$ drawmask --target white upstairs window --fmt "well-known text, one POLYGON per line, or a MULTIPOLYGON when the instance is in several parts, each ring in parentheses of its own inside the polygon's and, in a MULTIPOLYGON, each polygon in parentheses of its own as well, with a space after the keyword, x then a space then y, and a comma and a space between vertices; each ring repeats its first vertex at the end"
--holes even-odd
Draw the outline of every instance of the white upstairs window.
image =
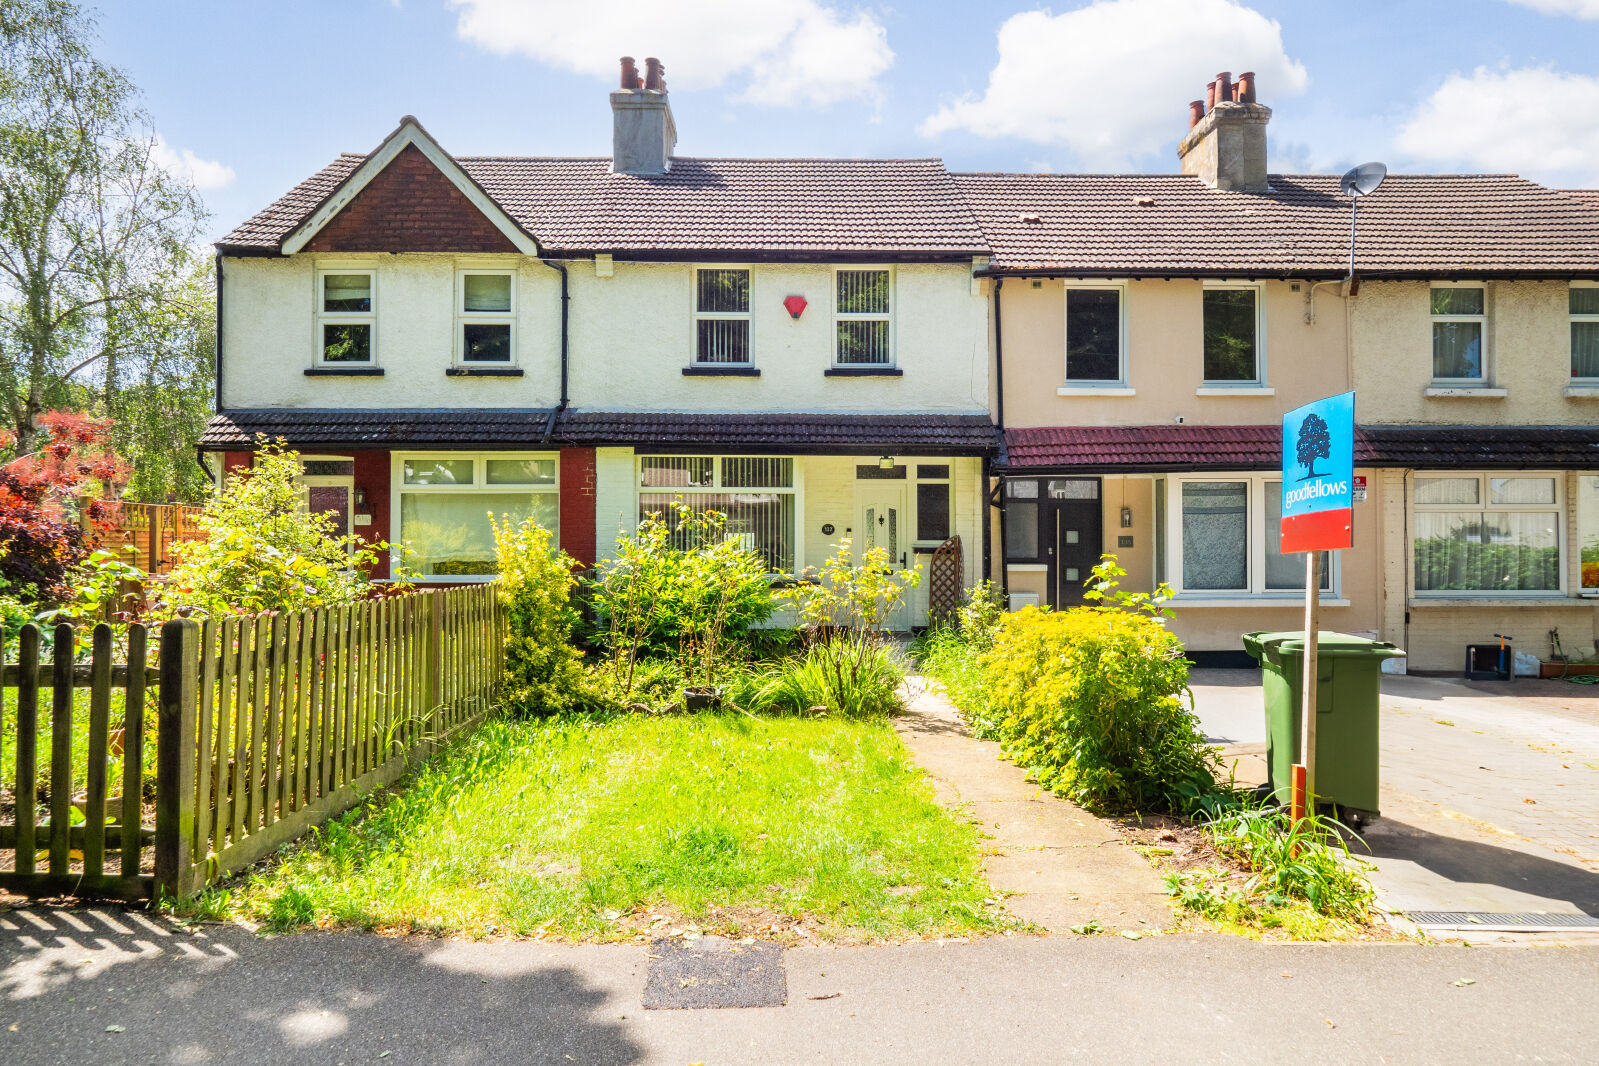
POLYGON ((894 366, 892 318, 892 272, 885 268, 840 268, 835 273, 835 312, 836 334, 835 363, 841 367, 889 367, 894 366))
POLYGON ((368 365, 374 362, 375 278, 372 270, 327 270, 319 272, 317 282, 317 362, 337 366, 368 365))
POLYGON ((511 271, 463 270, 458 273, 457 296, 457 344, 458 360, 461 364, 510 366, 514 363, 515 276, 511 271))

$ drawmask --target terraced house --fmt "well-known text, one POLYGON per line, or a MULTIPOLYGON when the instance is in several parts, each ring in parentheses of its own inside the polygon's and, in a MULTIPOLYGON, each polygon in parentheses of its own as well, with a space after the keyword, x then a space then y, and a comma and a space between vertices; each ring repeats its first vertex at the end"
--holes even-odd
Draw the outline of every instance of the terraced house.
MULTIPOLYGON (((628 59, 612 101, 613 155, 593 158, 452 157, 410 116, 371 153, 341 156, 220 241, 219 409, 203 440, 230 465, 246 463, 259 435, 285 439, 303 454, 309 501, 358 533, 409 544, 425 582, 485 580, 496 570, 487 512, 539 516, 575 558, 590 563, 612 551, 618 534, 675 499, 728 513, 733 528, 781 574, 821 562, 840 538, 886 547, 897 564, 930 566, 934 550, 960 586, 982 573, 987 465, 996 443, 988 402, 988 303, 973 271, 987 260, 987 241, 958 187, 938 160, 702 159, 675 156, 676 131, 661 65, 652 60, 642 79, 628 59)), ((930 584, 923 582, 904 624, 923 617, 930 584)))
POLYGON ((1241 631, 1301 628, 1304 563, 1277 551, 1280 419, 1287 410, 1353 388, 1358 422, 1354 545, 1324 565, 1323 626, 1400 643, 1415 670, 1460 670, 1466 645, 1506 632, 1537 653, 1557 627, 1568 652, 1593 650, 1599 566, 1599 214, 1591 194, 1560 192, 1510 175, 1394 175, 1361 205, 1354 271, 1350 277, 1350 204, 1334 175, 1269 174, 1265 145, 1270 110, 1257 102, 1253 76, 1221 76, 1190 109, 1190 130, 1179 146, 1180 175, 956 174, 990 241, 997 421, 1002 425, 1002 576, 1013 603, 1079 603, 1083 579, 1102 550, 1118 552, 1133 587, 1174 586, 1175 629, 1198 658, 1239 655, 1241 631))

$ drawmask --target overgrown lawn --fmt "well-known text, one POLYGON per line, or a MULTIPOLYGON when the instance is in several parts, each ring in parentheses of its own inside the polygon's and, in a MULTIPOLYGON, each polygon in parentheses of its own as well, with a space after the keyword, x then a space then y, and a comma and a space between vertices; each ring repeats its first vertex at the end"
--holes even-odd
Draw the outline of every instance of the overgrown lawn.
POLYGON ((686 926, 736 935, 793 935, 796 925, 823 939, 859 940, 989 932, 1013 926, 979 872, 979 834, 935 804, 929 783, 886 722, 723 715, 676 717, 633 716, 492 722, 441 755, 405 790, 368 802, 243 884, 211 890, 190 905, 199 913, 243 915, 285 929, 308 924, 389 930, 619 939, 686 926))

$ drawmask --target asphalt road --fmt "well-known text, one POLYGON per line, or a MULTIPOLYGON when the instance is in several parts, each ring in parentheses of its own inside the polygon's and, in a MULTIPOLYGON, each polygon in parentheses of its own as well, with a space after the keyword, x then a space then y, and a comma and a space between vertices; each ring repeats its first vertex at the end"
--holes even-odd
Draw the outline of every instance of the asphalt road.
POLYGON ((1219 937, 998 938, 979 942, 786 951, 788 1006, 752 1009, 645 1011, 640 1007, 647 963, 645 947, 451 942, 322 933, 261 939, 234 927, 204 927, 196 936, 118 913, 30 911, 0 914, 0 1061, 8 1066, 231 1063, 624 1064, 848 1063, 899 1064, 1135 1062, 1439 1063, 1592 1062, 1599 1039, 1599 949, 1399 945, 1282 945, 1219 937))

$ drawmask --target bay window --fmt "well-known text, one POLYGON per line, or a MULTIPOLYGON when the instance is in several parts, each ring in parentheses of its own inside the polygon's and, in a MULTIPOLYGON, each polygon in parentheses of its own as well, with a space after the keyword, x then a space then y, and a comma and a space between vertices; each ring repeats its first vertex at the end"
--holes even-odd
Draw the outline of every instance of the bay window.
POLYGON ((1562 588, 1560 530, 1562 519, 1561 478, 1553 475, 1509 476, 1452 473, 1415 475, 1413 553, 1416 593, 1555 593, 1562 588))
POLYGON ((337 365, 368 364, 373 363, 373 334, 375 321, 374 272, 370 270, 324 270, 317 274, 317 363, 337 365))
MULTIPOLYGON (((1156 487, 1162 513, 1157 512, 1157 550, 1171 553, 1160 568, 1161 575, 1171 575, 1179 592, 1201 596, 1285 595, 1304 591, 1306 562, 1302 553, 1285 554, 1280 551, 1281 479, 1275 475, 1217 474, 1168 478, 1156 487)), ((1334 588, 1337 553, 1323 553, 1321 589, 1330 593, 1334 588)))
POLYGON ((1480 286, 1436 286, 1430 289, 1430 309, 1432 324, 1433 378, 1438 382, 1473 385, 1485 382, 1484 342, 1486 319, 1485 290, 1480 286))
POLYGON ((485 453, 481 454, 442 453, 394 454, 393 482, 398 496, 399 527, 394 538, 412 551, 402 562, 426 578, 461 580, 490 579, 499 571, 489 515, 518 523, 530 517, 558 535, 559 517, 557 458, 554 454, 485 453))
POLYGON ((786 457, 644 456, 638 458, 638 513, 640 521, 656 513, 671 524, 673 503, 679 501, 696 511, 715 511, 727 516, 726 533, 739 540, 743 548, 760 553, 772 573, 792 573, 795 566, 795 534, 796 500, 794 459, 786 457))

